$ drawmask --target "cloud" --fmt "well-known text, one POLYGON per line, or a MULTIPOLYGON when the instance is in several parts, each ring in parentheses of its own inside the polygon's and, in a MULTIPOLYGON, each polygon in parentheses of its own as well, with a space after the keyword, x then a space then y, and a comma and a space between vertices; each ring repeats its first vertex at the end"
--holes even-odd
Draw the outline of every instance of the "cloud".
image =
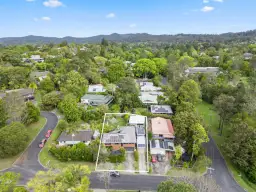
POLYGON ((134 23, 129 25, 130 28, 134 28, 138 26, 134 23))
POLYGON ((209 0, 203 0, 203 3, 209 3, 209 0))
POLYGON ((106 18, 114 18, 116 16, 115 13, 108 13, 110 14, 106 15, 106 18))
POLYGON ((34 2, 36 0, 25 0, 28 2, 34 2))
POLYGON ((209 12, 214 10, 215 8, 210 6, 206 6, 202 8, 201 11, 204 12, 209 12))
POLYGON ((57 7, 64 6, 62 2, 58 0, 49 0, 44 2, 43 1, 43 5, 47 7, 56 8, 57 7))
POLYGON ((46 21, 50 21, 52 19, 49 17, 42 17, 41 20, 46 21))
POLYGON ((221 2, 222 4, 223 0, 212 0, 216 2, 221 2))

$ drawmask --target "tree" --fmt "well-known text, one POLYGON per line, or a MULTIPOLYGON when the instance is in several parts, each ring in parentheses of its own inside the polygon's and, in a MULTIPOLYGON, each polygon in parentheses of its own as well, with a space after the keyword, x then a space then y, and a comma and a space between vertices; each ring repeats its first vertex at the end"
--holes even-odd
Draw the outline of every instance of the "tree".
POLYGON ((29 89, 30 87, 33 91, 33 94, 34 92, 37 88, 37 86, 35 82, 33 82, 29 84, 29 89))
POLYGON ((19 174, 12 172, 7 172, 3 173, 0 173, 0 191, 3 192, 8 192, 13 191, 13 190, 15 187, 20 177, 20 174, 19 174))
POLYGON ((175 183, 173 181, 169 180, 165 181, 164 181, 159 184, 157 188, 157 192, 195 192, 197 191, 195 187, 193 185, 186 183, 183 182, 175 183))
POLYGON ((44 171, 39 171, 34 178, 31 179, 27 184, 29 188, 36 192, 57 192, 70 191, 85 192, 90 191, 89 186, 90 182, 88 176, 90 175, 90 171, 88 167, 86 166, 74 165, 70 165, 63 169, 58 172, 52 171, 54 170, 44 171))
POLYGON ((13 92, 7 93, 3 100, 5 105, 5 110, 7 111, 8 115, 9 118, 11 122, 14 121, 21 121, 21 119, 25 106, 24 97, 20 95, 20 93, 15 91, 13 92))
POLYGON ((193 151, 191 159, 193 159, 193 155, 198 155, 200 151, 202 143, 205 143, 209 141, 208 135, 207 134, 204 128, 201 124, 197 123, 195 124, 191 127, 192 135, 193 133, 192 138, 193 140, 192 153, 193 151))
POLYGON ((225 121, 226 121, 234 114, 235 110, 235 98, 233 96, 229 96, 224 94, 221 94, 221 95, 214 99, 213 103, 218 113, 220 118, 219 122, 219 126, 220 134, 222 135, 223 128, 225 121))
POLYGON ((61 97, 60 93, 59 93, 55 91, 51 92, 47 94, 46 94, 42 97, 42 101, 41 106, 43 110, 47 110, 48 111, 52 110, 57 107, 60 101, 61 101, 61 97))
POLYGON ((69 125, 68 124, 65 120, 61 119, 58 123, 57 128, 63 132, 64 131, 66 131, 69 125))
POLYGON ((31 102, 27 102, 23 114, 21 118, 22 118, 22 122, 27 125, 29 125, 30 124, 38 121, 40 116, 40 109, 37 107, 31 102))
POLYGON ((184 82, 179 89, 178 96, 178 97, 180 101, 189 102, 193 104, 196 104, 199 100, 200 102, 200 97, 201 95, 199 85, 193 80, 191 79, 184 82))
POLYGON ((40 82, 40 89, 43 90, 47 93, 52 92, 50 91, 54 91, 55 87, 54 82, 48 77, 44 79, 40 82))
POLYGON ((111 65, 108 67, 108 71, 107 76, 109 80, 111 83, 115 83, 119 81, 119 80, 125 76, 125 67, 122 61, 118 59, 111 59, 110 61, 111 65))
POLYGON ((6 125, 6 122, 8 118, 8 114, 6 109, 5 106, 4 102, 1 98, 0 100, 0 128, 6 125))
POLYGON ((14 122, 0 129, 0 157, 3 158, 11 157, 16 155, 23 151, 27 145, 28 138, 28 132, 26 128, 25 128, 23 124, 16 122, 14 122))
POLYGON ((75 71, 72 71, 67 74, 65 79, 61 84, 61 90, 65 93, 71 93, 78 98, 79 98, 86 92, 87 88, 88 82, 79 72, 75 71))
POLYGON ((63 101, 60 102, 59 107, 61 111, 62 111, 65 116, 66 120, 69 122, 75 122, 81 119, 82 113, 82 112, 78 106, 77 107, 77 102, 75 97, 71 94, 69 94, 64 97, 63 101))
POLYGON ((179 145, 175 147, 175 157, 174 155, 175 161, 179 161, 182 155, 182 149, 181 145, 179 145))
POLYGON ((153 77, 157 72, 157 68, 155 62, 149 59, 141 59, 136 62, 136 63, 133 67, 134 72, 137 77, 145 77, 145 78, 149 77, 153 77))
POLYGON ((139 91, 133 78, 129 77, 125 77, 121 79, 118 84, 118 87, 117 91, 124 93, 131 93, 138 94, 139 91))
POLYGON ((158 73, 160 73, 160 74, 165 76, 167 73, 167 65, 168 67, 167 62, 168 61, 164 58, 153 58, 153 60, 155 63, 158 73))

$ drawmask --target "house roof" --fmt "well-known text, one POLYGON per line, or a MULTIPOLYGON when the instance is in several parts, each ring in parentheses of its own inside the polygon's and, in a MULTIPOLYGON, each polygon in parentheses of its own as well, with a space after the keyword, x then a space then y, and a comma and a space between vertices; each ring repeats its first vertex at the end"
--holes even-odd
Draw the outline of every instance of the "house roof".
POLYGON ((244 57, 252 57, 254 55, 251 53, 244 53, 244 57))
POLYGON ((152 118, 151 120, 152 132, 153 134, 162 135, 167 138, 171 138, 174 137, 174 129, 170 119, 166 119, 159 117, 155 117, 157 118, 152 118))
POLYGON ((88 92, 105 92, 106 91, 103 86, 104 85, 98 84, 94 84, 96 85, 89 85, 88 92))
POLYGON ((129 122, 129 124, 145 124, 145 116, 137 115, 130 115, 129 122))
POLYGON ((171 108, 171 106, 167 105, 151 105, 151 113, 156 114, 173 114, 173 112, 171 108))
POLYGON ((35 72, 31 72, 30 77, 33 78, 37 78, 46 76, 51 72, 47 71, 40 72, 38 71, 33 71, 35 72))
POLYGON ((84 95, 81 99, 82 100, 89 100, 90 104, 93 105, 109 104, 113 99, 113 96, 107 95, 106 96, 104 95, 88 94, 84 95))
POLYGON ((147 97, 148 95, 151 96, 162 96, 165 94, 163 92, 159 91, 151 91, 149 92, 140 92, 141 96, 143 96, 147 97))
POLYGON ((138 147, 140 145, 145 145, 146 143, 146 141, 145 136, 137 136, 137 143, 138 147))
POLYGON ((136 134, 139 135, 145 135, 145 130, 144 125, 136 125, 136 134))
POLYGON ((62 132, 58 139, 56 140, 60 142, 63 141, 78 141, 85 142, 90 141, 92 140, 93 132, 92 130, 81 130, 76 133, 75 132, 72 140, 72 134, 67 134, 66 132, 62 132))
POLYGON ((219 67, 191 67, 186 70, 184 71, 187 73, 215 73, 219 72, 219 67))
POLYGON ((143 102, 141 103, 148 104, 157 104, 158 103, 157 99, 157 95, 144 94, 140 96, 139 95, 139 99, 143 102))
POLYGON ((121 127, 117 130, 108 133, 104 133, 102 137, 102 142, 105 143, 136 143, 135 127, 133 126, 127 126, 125 127, 121 127))
POLYGON ((40 55, 31 55, 31 57, 29 58, 34 59, 41 59, 40 55))
POLYGON ((0 93, 0 98, 4 98, 6 95, 6 94, 14 92, 18 92, 21 96, 25 96, 28 95, 33 94, 33 90, 29 88, 26 88, 22 89, 17 89, 11 90, 7 90, 4 92, 0 93))

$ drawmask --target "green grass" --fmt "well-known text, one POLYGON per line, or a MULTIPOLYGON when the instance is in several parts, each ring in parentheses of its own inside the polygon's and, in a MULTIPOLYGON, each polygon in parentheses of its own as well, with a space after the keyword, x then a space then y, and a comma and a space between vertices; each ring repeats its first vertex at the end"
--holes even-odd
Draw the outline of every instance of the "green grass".
POLYGON ((51 136, 44 147, 41 151, 39 155, 39 159, 42 165, 43 165, 49 168, 61 169, 64 168, 69 165, 79 164, 80 165, 87 165, 90 169, 94 171, 95 167, 95 163, 87 162, 74 161, 62 162, 57 159, 49 153, 49 149, 50 149, 52 143, 56 143, 55 142, 61 133, 61 130, 58 129, 58 127, 56 127, 53 132, 51 136))
POLYGON ((231 172, 236 181, 238 182, 241 187, 245 189, 249 192, 255 192, 256 190, 256 185, 252 183, 246 178, 244 174, 239 171, 239 170, 223 152, 221 146, 224 142, 224 139, 228 132, 228 131, 227 127, 224 127, 223 134, 224 135, 220 137, 218 128, 219 118, 218 114, 214 111, 213 106, 205 102, 199 103, 196 108, 198 112, 202 117, 205 125, 204 125, 211 135, 216 143, 219 149, 221 150, 224 157, 226 161, 228 168, 231 172))
MULTIPOLYGON (((29 131, 29 139, 27 143, 28 146, 30 143, 36 136, 43 127, 45 125, 46 121, 46 119, 42 117, 40 117, 39 121, 28 126, 27 128, 29 131)), ((17 155, 9 158, 0 159, 0 170, 11 167, 12 165, 21 154, 21 153, 17 155)))

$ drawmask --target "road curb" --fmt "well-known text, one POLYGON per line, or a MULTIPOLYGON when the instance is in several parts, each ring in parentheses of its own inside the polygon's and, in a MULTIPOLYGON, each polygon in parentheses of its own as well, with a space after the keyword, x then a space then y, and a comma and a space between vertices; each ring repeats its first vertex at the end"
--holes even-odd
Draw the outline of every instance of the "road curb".
POLYGON ((27 150, 35 140, 40 133, 41 133, 42 129, 44 129, 44 128, 48 121, 47 118, 43 117, 42 115, 42 117, 47 120, 46 121, 45 123, 38 133, 34 138, 24 150, 19 156, 12 164, 11 167, 0 170, 0 172, 2 172, 9 169, 14 165, 15 165, 16 162, 27 150))

